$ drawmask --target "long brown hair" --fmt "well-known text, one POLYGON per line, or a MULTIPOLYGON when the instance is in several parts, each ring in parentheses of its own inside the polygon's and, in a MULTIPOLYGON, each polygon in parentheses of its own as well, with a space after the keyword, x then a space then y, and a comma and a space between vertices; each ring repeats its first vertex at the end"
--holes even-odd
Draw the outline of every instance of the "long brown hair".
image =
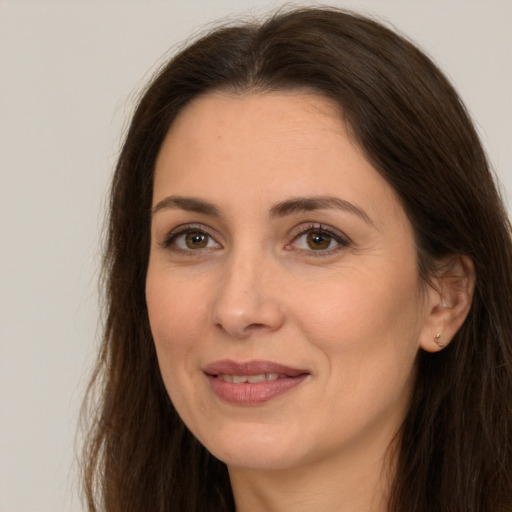
POLYGON ((420 274, 428 281, 435 259, 448 254, 468 255, 475 265, 476 285, 471 311, 452 343, 439 354, 420 353, 417 380, 409 410, 398 437, 398 462, 388 509, 398 512, 482 512, 512 510, 512 250, 510 226, 477 135, 465 109, 452 86, 434 64, 411 43, 373 20, 339 10, 310 8, 277 14, 262 23, 218 28, 189 46, 162 68, 140 99, 118 162, 112 186, 109 229, 105 257, 106 324, 101 351, 84 411, 90 415, 90 430, 84 453, 84 488, 89 510, 114 512, 173 511, 234 511, 234 505, 226 467, 195 440, 178 416, 163 386, 152 341, 145 300, 145 278, 148 261, 150 214, 154 165, 160 146, 176 114, 195 97, 215 89, 237 92, 305 88, 336 101, 366 157, 395 189, 414 228, 420 274))

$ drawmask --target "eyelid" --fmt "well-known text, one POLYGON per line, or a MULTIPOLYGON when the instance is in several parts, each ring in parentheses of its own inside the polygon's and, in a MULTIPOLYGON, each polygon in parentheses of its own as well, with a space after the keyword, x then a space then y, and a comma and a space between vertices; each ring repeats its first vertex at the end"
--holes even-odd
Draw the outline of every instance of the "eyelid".
POLYGON ((297 249, 297 250, 308 253, 314 256, 323 256, 331 254, 349 246, 353 244, 352 240, 344 233, 339 230, 321 223, 315 222, 308 223, 297 226, 291 231, 290 235, 292 239, 290 243, 285 247, 289 250, 293 250, 292 246, 298 238, 309 233, 315 232, 324 233, 332 237, 336 241, 338 245, 334 248, 322 250, 316 250, 297 249))
MULTIPOLYGON (((172 244, 179 236, 184 235, 190 232, 196 232, 204 234, 211 238, 218 246, 222 246, 218 240, 219 237, 215 234, 211 234, 212 229, 202 224, 194 223, 189 223, 185 224, 182 224, 174 228, 166 234, 164 239, 161 243, 162 248, 170 249, 172 244)), ((175 250, 178 252, 186 252, 186 250, 176 248, 175 250)), ((190 250, 190 252, 199 252, 199 248, 195 250, 190 250)))
MULTIPOLYGON (((291 241, 285 245, 285 250, 294 250, 309 254, 313 256, 327 256, 351 245, 353 242, 346 234, 339 230, 330 226, 317 222, 306 222, 294 227, 289 234, 291 241), (337 243, 336 247, 323 250, 306 249, 294 248, 293 246, 300 237, 313 232, 324 233, 331 237, 337 243)), ((184 235, 190 232, 196 232, 204 234, 210 238, 220 249, 223 245, 219 242, 220 236, 212 228, 199 223, 186 223, 175 227, 165 235, 164 239, 160 244, 163 248, 172 250, 183 253, 198 253, 212 248, 202 248, 188 250, 175 247, 171 247, 173 242, 180 236, 184 235)))

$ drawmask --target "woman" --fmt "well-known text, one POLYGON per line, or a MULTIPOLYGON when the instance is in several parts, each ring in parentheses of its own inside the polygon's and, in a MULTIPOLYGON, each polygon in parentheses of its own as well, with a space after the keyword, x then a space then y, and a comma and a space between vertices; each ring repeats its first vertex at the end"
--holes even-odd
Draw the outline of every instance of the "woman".
POLYGON ((407 41, 371 20, 333 9, 304 9, 278 15, 262 24, 220 28, 183 50, 160 71, 141 99, 122 150, 113 182, 106 261, 108 314, 104 342, 92 387, 100 390, 99 411, 86 448, 85 487, 90 510, 127 511, 157 510, 218 511, 294 510, 351 511, 495 511, 512 509, 511 317, 512 257, 509 225, 475 130, 451 85, 429 59, 407 41))

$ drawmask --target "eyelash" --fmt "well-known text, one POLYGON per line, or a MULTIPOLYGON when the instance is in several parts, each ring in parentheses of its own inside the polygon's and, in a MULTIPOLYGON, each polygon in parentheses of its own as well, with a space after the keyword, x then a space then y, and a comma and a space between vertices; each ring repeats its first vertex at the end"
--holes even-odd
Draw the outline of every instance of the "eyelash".
POLYGON ((205 236, 210 241, 214 241, 218 245, 219 245, 211 235, 200 226, 192 224, 183 225, 170 232, 162 244, 164 248, 190 255, 194 255, 201 249, 211 249, 211 247, 206 247, 195 249, 185 249, 176 247, 175 244, 180 237, 190 234, 195 234, 205 236))
POLYGON ((350 239, 347 236, 340 232, 331 228, 318 223, 312 223, 306 226, 302 225, 298 228, 296 233, 291 243, 286 245, 286 250, 294 250, 291 246, 297 242, 302 237, 312 234, 327 235, 330 239, 329 244, 334 240, 337 246, 325 249, 297 249, 304 252, 305 252, 314 257, 322 257, 329 256, 345 248, 349 247, 352 243, 350 239))
MULTIPOLYGON (((294 250, 293 246, 300 238, 311 234, 326 235, 329 237, 329 246, 333 240, 337 245, 334 247, 329 247, 325 249, 295 249, 299 251, 305 252, 314 257, 321 257, 328 256, 344 248, 349 247, 352 243, 350 239, 345 235, 338 231, 318 223, 312 223, 306 226, 302 225, 295 229, 295 233, 291 242, 285 246, 286 250, 290 251, 294 250)), ((220 244, 205 229, 198 225, 191 224, 187 225, 183 225, 170 232, 161 245, 163 248, 175 251, 187 255, 196 256, 204 249, 208 250, 213 248, 207 246, 194 249, 189 249, 179 248, 175 245, 179 238, 191 234, 196 234, 207 238, 207 245, 212 241, 220 248, 220 244)))

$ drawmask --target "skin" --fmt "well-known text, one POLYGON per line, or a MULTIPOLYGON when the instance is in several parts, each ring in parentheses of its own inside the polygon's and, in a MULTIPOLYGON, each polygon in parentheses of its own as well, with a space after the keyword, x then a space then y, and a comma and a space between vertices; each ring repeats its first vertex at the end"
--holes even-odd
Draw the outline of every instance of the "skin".
POLYGON ((195 99, 178 115, 163 144, 156 164, 151 232, 152 241, 146 291, 151 326, 163 379, 174 406, 190 430, 213 454, 228 465, 238 511, 320 510, 325 511, 384 511, 389 478, 393 470, 391 443, 406 413, 415 376, 418 349, 439 350, 432 338, 441 331, 446 344, 462 320, 449 315, 446 300, 419 278, 412 228, 392 188, 369 163, 348 133, 338 108, 322 97, 301 92, 232 95, 216 92, 195 99), (260 405, 242 406, 224 402, 214 394, 203 370, 206 365, 225 358, 237 361, 268 360, 308 371, 308 378, 290 391, 260 405), (330 196, 350 203, 349 210, 330 206, 308 211, 296 209, 275 215, 275 205, 291 199, 330 196), (189 207, 165 200, 171 196, 199 199, 213 204, 218 211, 189 211, 189 207), (311 231, 319 237, 312 244, 311 231))

